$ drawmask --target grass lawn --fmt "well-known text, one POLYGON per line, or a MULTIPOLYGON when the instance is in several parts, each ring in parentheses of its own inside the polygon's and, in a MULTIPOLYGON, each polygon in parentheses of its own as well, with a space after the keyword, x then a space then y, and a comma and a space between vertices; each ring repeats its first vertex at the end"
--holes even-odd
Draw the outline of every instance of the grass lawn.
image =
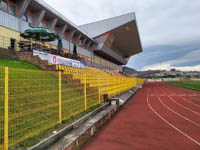
POLYGON ((195 90, 200 91, 200 81, 168 81, 170 82, 165 82, 173 85, 180 86, 186 88, 195 90))
POLYGON ((28 69, 41 70, 41 68, 30 63, 26 61, 19 61, 4 59, 0 59, 0 66, 3 67, 19 68, 22 69, 28 69))
MULTIPOLYGON (((59 116, 59 84, 57 76, 57 72, 49 72, 45 71, 40 68, 25 61, 17 61, 2 59, 0 59, 0 150, 3 144, 4 122, 4 70, 5 66, 9 67, 9 103, 8 107, 9 111, 9 144, 12 149, 16 149, 20 147, 28 147, 40 141, 44 137, 52 133, 51 129, 55 130, 55 127, 60 127, 58 126, 59 116)), ((77 90, 76 86, 83 89, 83 85, 77 82, 70 82, 67 80, 62 80, 62 117, 65 123, 69 123, 68 119, 74 121, 74 120, 78 114, 78 119, 86 113, 88 112, 84 112, 84 95, 82 90, 77 90)), ((96 108, 98 101, 95 97, 88 97, 88 108, 96 108)))

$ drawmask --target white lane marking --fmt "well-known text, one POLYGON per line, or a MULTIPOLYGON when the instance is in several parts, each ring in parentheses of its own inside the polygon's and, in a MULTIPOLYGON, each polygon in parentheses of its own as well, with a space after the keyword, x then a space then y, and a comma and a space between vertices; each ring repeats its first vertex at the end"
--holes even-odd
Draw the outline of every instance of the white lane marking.
MULTIPOLYGON (((174 103, 187 110, 190 111, 200 116, 200 113, 197 112, 179 103, 176 101, 171 96, 168 96, 172 102, 173 101, 174 103)), ((164 88, 169 90, 168 88, 164 88)), ((163 90, 161 89, 163 91, 163 90)), ((171 91, 171 90, 170 90, 171 91)), ((175 93, 175 92, 174 92, 175 93)), ((181 98, 182 98, 182 97, 181 98)))
POLYGON ((200 101, 200 99, 198 99, 198 98, 194 96, 189 96, 191 97, 198 101, 200 101))
POLYGON ((147 102, 148 106, 152 111, 153 112, 162 120, 167 124, 180 133, 189 139, 193 142, 197 144, 199 147, 200 145, 200 143, 185 133, 181 130, 179 129, 171 123, 164 118, 157 112, 156 112, 150 104, 149 101, 149 94, 148 96, 149 92, 149 90, 148 88, 147 95, 147 102))
MULTIPOLYGON (((183 97, 188 96, 192 95, 190 94, 180 94, 182 95, 178 94, 176 95, 182 98, 180 99, 182 99, 187 102, 195 106, 200 107, 200 105, 194 103, 190 101, 183 97)), ((174 91, 168 88, 164 88, 166 89, 173 92, 174 94, 175 92, 174 91)), ((193 95, 195 95, 194 93, 193 95)))
POLYGON ((172 101, 176 104, 185 109, 194 113, 195 114, 199 115, 200 117, 200 113, 197 112, 181 104, 176 102, 173 98, 169 96, 169 97, 171 100, 172 101))
POLYGON ((176 94, 169 94, 169 96, 176 96, 176 94))
POLYGON ((194 121, 193 121, 186 117, 180 114, 172 109, 164 103, 163 102, 159 96, 158 95, 155 89, 154 90, 158 99, 162 105, 175 114, 184 119, 197 126, 200 127, 200 124, 194 121))
POLYGON ((183 97, 182 98, 183 100, 195 106, 200 107, 200 105, 194 103, 190 101, 183 97))
MULTIPOLYGON (((200 101, 200 99, 196 98, 196 96, 200 96, 199 94, 182 94, 185 96, 189 96, 195 98, 195 99, 200 101)), ((167 85, 167 87, 163 87, 165 88, 176 94, 176 95, 180 96, 182 95, 180 95, 175 92, 173 91, 175 90, 171 90, 167 85)), ((179 91, 180 91, 180 90, 179 89, 179 91)), ((181 90, 181 92, 182 92, 182 91, 181 90)))
POLYGON ((191 96, 200 96, 200 95, 196 94, 188 94, 191 96))

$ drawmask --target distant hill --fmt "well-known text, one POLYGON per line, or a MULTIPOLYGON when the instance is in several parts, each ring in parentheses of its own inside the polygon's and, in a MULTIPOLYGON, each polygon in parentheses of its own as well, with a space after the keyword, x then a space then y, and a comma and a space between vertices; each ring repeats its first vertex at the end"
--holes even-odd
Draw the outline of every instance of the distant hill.
POLYGON ((138 73, 138 77, 144 78, 148 78, 151 77, 152 74, 160 73, 162 71, 160 70, 149 70, 147 71, 139 71, 138 73))
POLYGON ((122 69, 123 73, 127 75, 134 75, 139 73, 135 70, 135 69, 127 67, 128 66, 123 66, 122 69))
POLYGON ((145 78, 151 78, 157 76, 155 77, 159 76, 163 76, 165 74, 166 70, 150 70, 146 71, 141 71, 137 73, 139 74, 138 77, 145 78))

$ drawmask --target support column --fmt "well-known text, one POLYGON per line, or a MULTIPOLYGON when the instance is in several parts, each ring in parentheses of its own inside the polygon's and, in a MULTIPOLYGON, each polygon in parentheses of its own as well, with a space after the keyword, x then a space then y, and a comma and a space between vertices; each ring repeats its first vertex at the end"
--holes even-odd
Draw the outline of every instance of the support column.
POLYGON ((75 41, 76 43, 79 42, 82 36, 81 34, 79 35, 78 35, 76 40, 75 41))
POLYGON ((94 43, 90 46, 92 51, 94 51, 97 45, 94 43))
POLYGON ((74 35, 76 31, 74 30, 73 30, 69 32, 66 37, 67 40, 70 41, 72 40, 74 35))
POLYGON ((58 20, 57 18, 53 18, 55 19, 48 20, 49 24, 49 28, 50 30, 54 30, 54 28, 58 20))
POLYGON ((17 5, 16 3, 18 10, 18 16, 19 18, 23 17, 24 13, 28 7, 29 4, 31 0, 21 0, 17 1, 17 5))
POLYGON ((39 26, 41 22, 45 15, 46 11, 44 10, 39 11, 37 14, 36 12, 35 22, 35 26, 39 26))
POLYGON ((86 47, 86 49, 89 49, 90 45, 91 47, 92 41, 89 41, 86 47))
POLYGON ((63 37, 64 37, 64 34, 67 28, 67 25, 66 24, 62 26, 58 29, 60 30, 58 31, 60 36, 63 37))
POLYGON ((84 47, 85 47, 85 46, 87 39, 88 38, 85 38, 82 43, 81 46, 84 47))

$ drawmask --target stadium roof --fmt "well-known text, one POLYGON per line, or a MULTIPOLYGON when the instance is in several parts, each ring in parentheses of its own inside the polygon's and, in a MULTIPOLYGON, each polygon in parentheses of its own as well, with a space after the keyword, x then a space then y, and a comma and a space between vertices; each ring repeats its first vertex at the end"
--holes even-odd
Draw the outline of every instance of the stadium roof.
POLYGON ((135 13, 130 13, 128 14, 122 15, 117 17, 106 19, 104 20, 91 23, 80 26, 81 30, 82 29, 90 35, 91 35, 92 38, 95 38, 108 32, 110 32, 114 35, 115 39, 113 44, 112 45, 111 49, 115 50, 115 52, 117 48, 118 54, 125 58, 131 57, 129 56, 142 52, 142 47, 137 26, 136 18, 135 13))
POLYGON ((90 35, 82 30, 81 28, 76 25, 67 18, 52 7, 42 0, 33 0, 35 1, 30 1, 32 7, 39 7, 36 5, 34 5, 35 2, 40 5, 44 8, 50 12, 50 13, 47 13, 46 11, 46 15, 48 15, 52 17, 53 17, 51 13, 52 13, 55 15, 61 20, 69 26, 71 26, 75 30, 79 32, 87 37, 94 42, 97 43, 97 41, 92 38, 91 35, 90 35))
POLYGON ((69 20, 42 0, 33 0, 35 1, 27 0, 20 0, 19 2, 20 10, 19 17, 21 17, 25 14, 23 12, 28 8, 31 12, 35 14, 36 26, 39 26, 42 20, 46 21, 50 29, 52 30, 56 29, 59 34, 64 38, 69 41, 77 42, 81 40, 81 46, 88 50, 92 51, 97 55, 119 65, 125 65, 127 62, 129 57, 135 54, 142 52, 142 48, 136 21, 135 13, 131 13, 116 17, 95 22, 80 26, 76 25, 69 20), (104 37, 96 38, 102 35, 106 36, 105 33, 112 33, 107 35, 107 41, 112 40, 109 45, 105 42, 98 40, 104 37), (108 39, 109 36, 113 38, 108 39))

